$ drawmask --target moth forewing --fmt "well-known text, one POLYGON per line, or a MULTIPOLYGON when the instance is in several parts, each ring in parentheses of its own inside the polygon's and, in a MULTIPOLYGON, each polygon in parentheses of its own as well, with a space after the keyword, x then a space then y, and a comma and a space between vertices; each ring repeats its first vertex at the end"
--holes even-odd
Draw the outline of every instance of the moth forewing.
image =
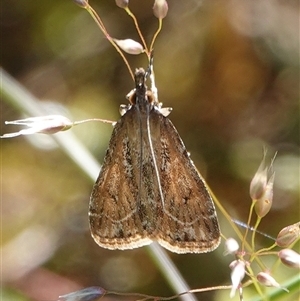
POLYGON ((203 179, 192 162, 180 137, 177 131, 169 119, 159 114, 160 134, 160 147, 154 147, 161 150, 155 156, 161 159, 159 164, 160 168, 160 183, 162 188, 164 200, 164 214, 159 223, 160 227, 160 231, 158 240, 161 245, 174 252, 179 253, 199 253, 212 251, 220 244, 220 232, 217 218, 213 202, 203 179))
POLYGON ((91 232, 94 239, 100 246, 111 249, 128 249, 142 246, 152 242, 147 236, 147 232, 142 227, 141 221, 138 213, 137 202, 139 190, 139 182, 136 176, 136 169, 139 161, 138 159, 139 149, 132 146, 138 144, 135 139, 132 141, 128 132, 129 124, 135 124, 134 107, 133 107, 125 113, 117 123, 114 128, 107 152, 106 153, 103 165, 98 178, 94 185, 90 201, 89 215, 91 232))

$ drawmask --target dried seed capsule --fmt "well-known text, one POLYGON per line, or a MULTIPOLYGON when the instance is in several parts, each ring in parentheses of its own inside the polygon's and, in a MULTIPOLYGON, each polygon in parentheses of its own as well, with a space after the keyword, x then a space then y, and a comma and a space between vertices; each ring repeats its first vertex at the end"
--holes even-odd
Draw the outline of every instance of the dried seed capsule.
POLYGON ((286 227, 281 230, 278 235, 276 239, 276 244, 280 247, 287 247, 297 240, 300 236, 300 222, 299 222, 292 225, 286 227))
POLYGON ((261 272, 257 274, 257 280, 263 285, 269 287, 275 287, 280 288, 288 292, 289 291, 285 288, 281 287, 279 283, 268 273, 264 272, 261 272))

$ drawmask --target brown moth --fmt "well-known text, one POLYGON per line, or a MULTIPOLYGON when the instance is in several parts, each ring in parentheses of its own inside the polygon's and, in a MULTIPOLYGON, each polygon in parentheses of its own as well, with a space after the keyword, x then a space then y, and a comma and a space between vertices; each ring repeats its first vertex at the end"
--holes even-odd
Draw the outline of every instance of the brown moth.
POLYGON ((203 179, 192 162, 186 149, 177 131, 171 122, 166 116, 171 112, 167 109, 163 109, 145 83, 147 74, 141 67, 135 71, 135 88, 129 97, 130 105, 122 109, 123 115, 119 121, 115 124, 112 135, 98 179, 94 185, 90 201, 89 212, 90 227, 93 238, 99 246, 110 249, 130 249, 147 245, 154 241, 171 251, 177 253, 196 253, 209 252, 215 249, 220 243, 220 230, 213 202, 203 179))

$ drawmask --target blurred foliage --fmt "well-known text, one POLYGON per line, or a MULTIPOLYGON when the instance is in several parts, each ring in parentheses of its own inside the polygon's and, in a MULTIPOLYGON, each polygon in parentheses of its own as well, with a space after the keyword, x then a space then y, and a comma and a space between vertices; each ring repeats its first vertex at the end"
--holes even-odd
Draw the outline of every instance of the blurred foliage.
MULTIPOLYGON (((299 221, 299 1, 247 1, 169 0, 169 14, 164 20, 163 30, 155 45, 154 65, 160 101, 174 109, 170 116, 192 156, 194 162, 214 192, 232 217, 245 222, 250 205, 249 184, 261 160, 264 146, 268 149, 270 158, 278 151, 274 166, 276 172, 274 202, 271 212, 263 219, 260 230, 276 237, 280 228, 299 221)), ((166 296, 172 293, 148 256, 145 248, 128 251, 110 251, 99 248, 90 237, 87 216, 89 196, 93 184, 64 153, 39 134, 29 138, 18 138, 1 141, 2 165, 2 253, 3 257, 2 276, 5 300, 56 300, 57 296, 86 286, 97 285, 116 291, 134 291, 166 296)), ((1 41, 1 66, 37 97, 49 111, 68 116, 72 121, 95 117, 117 120, 119 104, 126 103, 125 96, 134 86, 122 60, 103 36, 89 14, 70 1, 3 0, 2 4, 1 41)), ((220 247, 215 253, 199 255, 170 255, 192 288, 209 286, 230 282, 228 264, 220 247)), ((139 39, 130 18, 112 1, 94 1, 90 3, 97 10, 113 37, 139 39)), ((101 162, 112 130, 109 125, 97 123, 76 127, 73 131, 101 162)), ((149 42, 157 27, 157 19, 152 16, 152 1, 131 0, 130 6, 137 17, 145 37, 149 42)), ((1 134, 12 131, 14 127, 3 127, 4 121, 23 118, 23 114, 1 98, 1 134)), ((147 67, 146 56, 127 57, 132 67, 147 67)), ((228 300, 227 290, 213 299, 214 293, 199 295, 204 300, 228 300)), ((287 268, 283 268, 280 281, 291 274, 287 268)), ((234 235, 230 228, 221 227, 225 235, 234 235)), ((272 244, 264 237, 259 237, 262 246, 272 244)), ((285 301, 294 298, 287 295, 285 301)))

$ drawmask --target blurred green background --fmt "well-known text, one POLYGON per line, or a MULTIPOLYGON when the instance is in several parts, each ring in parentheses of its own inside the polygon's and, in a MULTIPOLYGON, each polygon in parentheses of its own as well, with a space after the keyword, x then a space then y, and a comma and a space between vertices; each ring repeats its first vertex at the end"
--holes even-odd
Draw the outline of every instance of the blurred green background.
MULTIPOLYGON (((260 230, 274 237, 282 227, 299 221, 299 1, 223 1, 169 0, 169 14, 164 21, 163 30, 155 44, 154 67, 160 100, 167 107, 174 107, 170 117, 181 136, 193 160, 215 194, 232 217, 246 222, 251 202, 249 195, 249 184, 261 161, 264 146, 268 149, 268 160, 278 152, 274 167, 276 174, 273 206, 271 212, 262 221, 260 230)), ((58 296, 87 286, 98 285, 110 290, 140 292, 156 295, 171 295, 172 291, 149 256, 146 247, 130 251, 110 251, 98 247, 90 236, 87 216, 89 197, 93 183, 73 162, 70 158, 44 135, 1 140, 2 258, 2 287, 4 300, 56 300, 58 296)), ((1 66, 31 92, 51 114, 62 114, 74 121, 92 117, 115 120, 119 118, 119 105, 127 102, 125 96, 134 86, 122 59, 104 37, 88 13, 70 1, 3 0, 1 6, 1 66)), ((211 254, 189 255, 169 254, 192 288, 203 287, 230 283, 230 271, 227 264, 234 258, 222 257, 223 245, 211 254)), ((130 38, 139 40, 132 21, 113 1, 94 1, 89 2, 100 15, 111 36, 120 39, 130 38)), ((89 123, 73 128, 73 132, 101 163, 112 131, 110 124, 89 123)), ((145 38, 149 44, 157 26, 157 20, 152 13, 153 1, 131 0, 130 7, 138 19, 145 38)), ((26 116, 2 96, 1 101, 1 134, 20 129, 4 125, 4 121, 19 119, 26 116)), ((199 295, 199 300, 229 300, 229 291, 199 295)), ((146 56, 127 56, 132 68, 148 66, 146 56)), ((294 272, 284 267, 278 275, 277 281, 286 281, 294 272)), ((234 233, 219 214, 223 234, 236 237, 234 233)), ((273 241, 258 235, 258 247, 270 246, 273 241)), ((287 296, 284 300, 294 300, 295 296, 287 296)))

